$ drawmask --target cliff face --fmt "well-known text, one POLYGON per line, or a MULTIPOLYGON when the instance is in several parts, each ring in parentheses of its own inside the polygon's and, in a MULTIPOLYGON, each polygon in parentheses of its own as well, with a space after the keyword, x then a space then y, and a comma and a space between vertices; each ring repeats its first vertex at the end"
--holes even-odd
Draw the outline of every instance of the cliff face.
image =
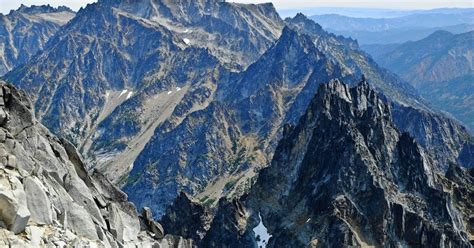
MULTIPOLYGON (((352 88, 336 80, 320 86, 318 92, 296 126, 286 125, 270 166, 261 170, 256 182, 247 194, 237 200, 219 200, 210 225, 205 225, 205 236, 192 236, 199 247, 379 247, 387 246, 428 247, 471 247, 473 233, 471 216, 473 209, 470 199, 472 195, 472 169, 464 169, 456 165, 450 166, 447 173, 437 173, 431 157, 409 134, 399 132, 393 122, 392 110, 365 81, 352 88)), ((171 224, 194 219, 182 213, 179 209, 189 209, 189 201, 178 200, 173 204, 164 217, 171 224)), ((170 225, 170 231, 191 238, 190 234, 170 225)), ((198 208, 195 202, 193 209, 205 209, 204 205, 198 208)))
POLYGON ((175 236, 164 236, 164 231, 151 227, 160 225, 149 221, 145 215, 139 217, 133 204, 127 201, 127 195, 111 184, 99 173, 88 173, 80 155, 70 143, 54 136, 34 118, 31 104, 26 95, 12 86, 1 82, 0 91, 0 207, 0 231, 1 235, 0 246, 29 247, 70 245, 75 246, 95 246, 106 247, 166 245, 173 247, 191 247, 191 242, 175 236))
POLYGON ((35 6, 27 7, 23 5, 18 9, 13 10, 7 15, 0 14, 0 77, 17 66, 28 62, 36 53, 44 48, 48 40, 58 31, 61 26, 65 24, 74 17, 75 13, 66 7, 53 8, 49 6, 35 6))
POLYGON ((249 202, 255 205, 269 231, 273 235, 269 242, 269 246, 274 247, 282 244, 286 247, 314 244, 325 246, 394 246, 399 245, 441 247, 445 246, 470 247, 468 236, 463 220, 463 213, 455 206, 451 193, 443 191, 442 176, 436 174, 431 159, 415 141, 406 133, 400 133, 393 123, 390 109, 367 84, 363 83, 352 89, 336 80, 321 87, 306 113, 297 126, 287 133, 280 143, 270 167, 263 169, 255 186, 252 190, 249 202))

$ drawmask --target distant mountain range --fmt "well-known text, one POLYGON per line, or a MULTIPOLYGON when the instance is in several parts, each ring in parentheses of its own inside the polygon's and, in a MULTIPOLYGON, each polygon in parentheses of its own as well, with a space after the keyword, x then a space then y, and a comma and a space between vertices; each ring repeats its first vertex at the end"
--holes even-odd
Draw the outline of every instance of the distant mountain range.
POLYGON ((429 102, 437 107, 450 113, 470 127, 471 131, 474 130, 474 67, 473 63, 474 53, 474 31, 460 34, 454 34, 444 31, 438 31, 424 39, 414 42, 409 42, 399 45, 373 45, 363 46, 363 49, 370 53, 378 63, 386 68, 389 68, 416 87, 429 102))
POLYGON ((334 14, 317 15, 310 17, 328 30, 332 32, 357 39, 360 44, 378 44, 399 43, 418 40, 423 38, 438 30, 443 30, 455 33, 461 33, 470 31, 474 29, 474 9, 454 9, 452 10, 438 11, 410 12, 403 16, 390 18, 357 18, 334 14))
POLYGON ((395 18, 402 17, 410 15, 419 14, 450 14, 465 13, 472 12, 472 9, 466 8, 441 8, 425 10, 400 10, 394 9, 372 8, 366 8, 334 7, 316 7, 314 8, 290 8, 278 9, 279 14, 283 17, 292 17, 299 13, 304 14, 308 16, 323 15, 332 14, 350 17, 359 18, 395 18))

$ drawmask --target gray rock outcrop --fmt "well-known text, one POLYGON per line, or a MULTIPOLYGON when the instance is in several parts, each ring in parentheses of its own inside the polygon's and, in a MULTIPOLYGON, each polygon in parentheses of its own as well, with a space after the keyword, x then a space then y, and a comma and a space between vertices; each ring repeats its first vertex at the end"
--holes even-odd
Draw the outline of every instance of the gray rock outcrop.
POLYGON ((157 222, 152 226, 141 229, 140 220, 133 204, 127 201, 127 196, 96 172, 88 173, 81 158, 72 145, 60 140, 53 135, 34 118, 31 104, 25 94, 1 81, 0 90, 3 94, 1 98, 4 104, 0 107, 6 114, 6 119, 0 126, 1 133, 0 154, 0 246, 21 247, 66 246, 77 247, 93 246, 102 247, 192 247, 192 242, 179 237, 166 235, 157 222), (148 235, 151 231, 155 235, 148 235))

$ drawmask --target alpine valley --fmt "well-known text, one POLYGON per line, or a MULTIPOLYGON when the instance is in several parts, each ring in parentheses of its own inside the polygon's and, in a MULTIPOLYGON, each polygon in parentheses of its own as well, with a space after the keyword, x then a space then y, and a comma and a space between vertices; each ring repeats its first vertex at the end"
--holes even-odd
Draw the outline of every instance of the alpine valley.
MULTIPOLYGON (((74 12, 66 7, 24 6, 0 17, 0 74, 4 74, 0 94, 0 246, 15 247, 404 247, 472 247, 474 240, 474 139, 468 129, 437 106, 425 100, 414 88, 427 82, 416 76, 403 79, 393 73, 389 61, 381 68, 370 55, 361 50, 357 41, 325 31, 319 24, 302 14, 282 20, 273 4, 244 4, 214 0, 100 0, 74 12)), ((473 53, 463 53, 471 63, 473 53)), ((392 69, 399 73, 399 66, 392 69)))

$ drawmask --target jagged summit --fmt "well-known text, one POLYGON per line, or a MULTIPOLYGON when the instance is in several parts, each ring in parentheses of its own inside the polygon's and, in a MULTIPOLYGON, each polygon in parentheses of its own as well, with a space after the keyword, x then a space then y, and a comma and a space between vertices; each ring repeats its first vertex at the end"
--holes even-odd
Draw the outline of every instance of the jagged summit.
POLYGON ((386 245, 395 247, 404 245, 420 247, 471 247, 469 240, 472 234, 472 205, 469 198, 473 187, 467 186, 472 180, 472 170, 465 170, 454 164, 449 170, 446 177, 435 173, 432 162, 425 152, 409 134, 398 131, 391 117, 391 108, 365 80, 352 87, 339 80, 333 80, 320 86, 309 107, 296 126, 286 125, 283 137, 279 143, 270 166, 260 171, 257 181, 247 194, 236 200, 220 200, 211 223, 207 225, 193 213, 205 212, 205 208, 181 195, 167 212, 164 218, 171 232, 193 238, 200 247, 254 247, 263 243, 268 247, 380 247, 386 245), (180 223, 191 221, 198 224, 187 229, 181 228, 180 223), (205 237, 197 235, 205 229, 205 237))
POLYGON ((67 12, 74 13, 74 11, 68 7, 67 6, 63 6, 53 7, 50 5, 35 5, 27 6, 23 4, 21 4, 19 8, 15 10, 11 10, 8 15, 19 14, 17 13, 31 14, 50 13, 67 12))
POLYGON ((61 7, 55 8, 48 5, 34 6, 29 7, 22 5, 19 9, 13 10, 7 15, 0 14, 0 76, 2 76, 10 70, 17 66, 25 63, 44 47, 48 40, 58 31, 61 26, 65 24, 74 17, 75 12, 65 7, 61 7))
POLYGON ((262 170, 258 180, 247 201, 256 215, 260 214, 263 222, 272 236, 267 247, 299 247, 317 243, 324 246, 380 246, 384 244, 396 245, 404 243, 423 246, 440 246, 441 244, 459 247, 470 247, 466 229, 462 220, 467 216, 459 212, 449 193, 444 192, 441 176, 434 173, 433 166, 423 150, 408 134, 398 132, 390 117, 391 110, 368 84, 362 83, 352 88, 336 80, 320 87, 308 110, 297 126, 291 129, 280 142, 270 166, 262 170))
POLYGON ((257 62, 253 64, 247 69, 238 83, 231 82, 232 91, 225 87, 222 92, 223 95, 234 94, 230 97, 234 101, 238 101, 247 98, 252 94, 267 87, 269 83, 292 88, 303 80, 311 72, 318 69, 325 62, 325 56, 318 50, 309 36, 298 32, 288 27, 284 27, 282 34, 275 44, 266 51, 257 62), (298 60, 298 64, 293 62, 298 60))

